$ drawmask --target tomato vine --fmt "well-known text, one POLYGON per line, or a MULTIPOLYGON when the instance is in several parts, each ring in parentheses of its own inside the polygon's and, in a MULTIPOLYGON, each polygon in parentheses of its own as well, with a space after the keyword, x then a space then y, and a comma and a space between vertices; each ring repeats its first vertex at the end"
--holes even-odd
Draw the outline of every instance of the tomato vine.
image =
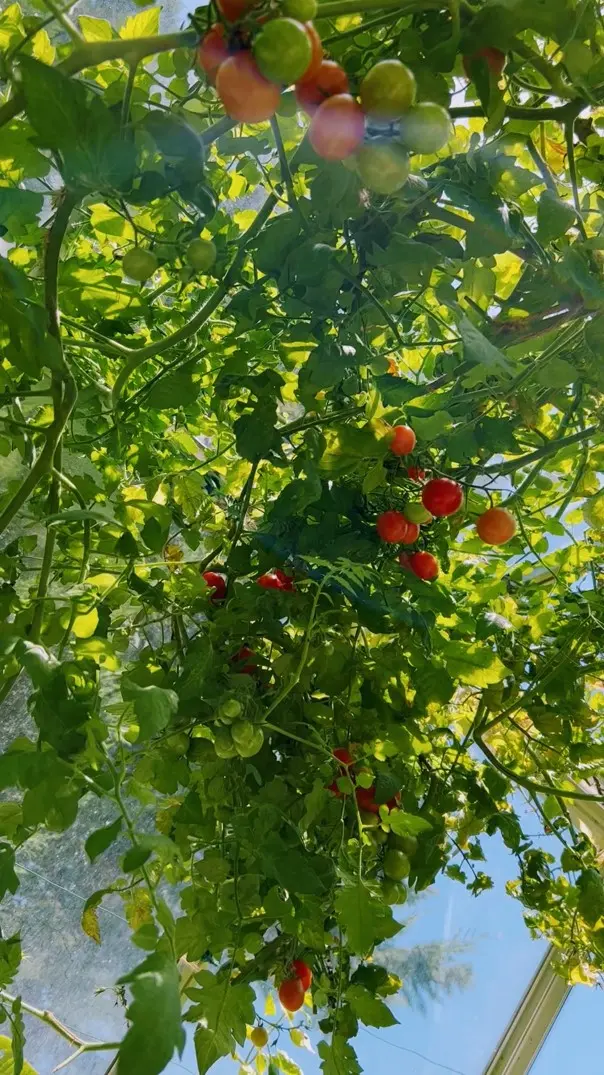
POLYGON ((145 8, 121 26, 49 7, 48 19, 11 5, 0 16, 0 299, 0 611, 0 697, 6 707, 20 677, 29 684, 29 723, 0 756, 0 786, 10 793, 11 810, 0 814, 0 897, 18 890, 19 849, 39 830, 68 831, 86 797, 107 804, 109 821, 86 838, 87 857, 114 856, 114 882, 88 896, 82 918, 83 946, 103 943, 97 909, 111 892, 122 898, 142 960, 118 983, 130 999, 122 1042, 87 1042, 15 992, 23 938, 0 936, 0 1009, 13 1038, 0 1040, 20 1071, 24 1012, 52 1026, 79 1056, 104 1049, 118 1075, 160 1075, 192 1029, 200 1073, 249 1047, 260 1075, 273 1042, 286 1033, 298 1045, 315 1016, 324 1075, 355 1075, 360 1069, 352 1044, 360 1023, 380 1027, 396 1021, 386 1002, 402 985, 380 962, 379 946, 402 929, 395 908, 445 874, 478 895, 493 883, 480 868, 482 835, 501 834, 517 877, 508 888, 524 907, 528 928, 554 941, 561 975, 595 982, 604 958, 604 889, 595 848, 581 823, 583 803, 604 803, 602 697, 603 383, 602 152, 603 33, 596 3, 510 5, 376 0, 216 0, 179 33, 159 34, 159 11, 145 8), (284 1010, 271 1024, 257 1008, 258 982, 271 982, 284 1010), (524 831, 519 806, 524 797, 558 850, 524 831), (140 805, 153 808, 153 827, 140 826, 140 805))

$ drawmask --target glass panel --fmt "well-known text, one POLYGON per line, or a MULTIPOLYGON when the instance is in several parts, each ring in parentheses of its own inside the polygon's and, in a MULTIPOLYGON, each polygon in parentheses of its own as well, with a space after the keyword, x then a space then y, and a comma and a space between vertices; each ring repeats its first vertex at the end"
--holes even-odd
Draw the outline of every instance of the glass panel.
POLYGON ((572 1072, 594 1071, 599 1069, 602 1044, 602 1021, 604 1017, 604 998, 601 989, 575 986, 560 1013, 543 1047, 530 1070, 530 1075, 568 1075, 572 1072))

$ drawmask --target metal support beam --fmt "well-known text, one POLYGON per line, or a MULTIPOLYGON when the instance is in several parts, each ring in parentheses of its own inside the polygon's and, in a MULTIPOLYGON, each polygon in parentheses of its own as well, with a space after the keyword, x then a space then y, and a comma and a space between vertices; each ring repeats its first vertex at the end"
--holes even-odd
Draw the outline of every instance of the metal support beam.
POLYGON ((553 1024, 570 992, 570 986, 551 968, 555 950, 550 947, 524 995, 494 1053, 482 1075, 525 1075, 531 1067, 553 1024))

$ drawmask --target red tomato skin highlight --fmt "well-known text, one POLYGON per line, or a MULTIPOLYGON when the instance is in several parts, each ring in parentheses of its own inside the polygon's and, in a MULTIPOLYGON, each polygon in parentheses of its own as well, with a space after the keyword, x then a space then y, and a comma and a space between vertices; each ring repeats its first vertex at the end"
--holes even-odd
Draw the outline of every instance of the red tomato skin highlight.
POLYGON ((450 478, 432 478, 422 489, 422 502, 427 510, 435 517, 445 517, 453 514, 458 511, 463 502, 463 491, 459 484, 450 478))

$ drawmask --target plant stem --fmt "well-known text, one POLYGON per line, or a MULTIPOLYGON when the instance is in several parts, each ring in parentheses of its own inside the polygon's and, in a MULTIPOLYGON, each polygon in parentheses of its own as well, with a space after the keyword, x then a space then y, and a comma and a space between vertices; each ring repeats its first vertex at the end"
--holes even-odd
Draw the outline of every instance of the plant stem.
POLYGON ((568 798, 583 801, 604 802, 604 795, 593 795, 583 792, 558 788, 553 785, 540 783, 517 773, 499 760, 493 752, 484 742, 479 734, 475 731, 474 740, 492 765, 510 780, 533 792, 558 796, 564 799, 568 798))
POLYGON ((302 216, 297 198, 294 190, 293 179, 287 158, 280 130, 277 116, 275 114, 270 121, 273 134, 279 158, 280 165, 281 177, 286 186, 288 197, 288 202, 291 209, 297 212, 302 216))
POLYGON ((482 469, 487 473, 495 473, 502 476, 512 473, 516 470, 556 453, 566 447, 586 440, 598 433, 600 428, 596 425, 592 425, 569 436, 553 440, 532 452, 502 464, 493 464, 482 469))
MULTIPOLYGON (((83 1040, 78 1035, 71 1031, 50 1011, 37 1008, 21 1000, 21 1008, 25 1013, 38 1019, 50 1027, 70 1044, 87 1051, 106 1049, 113 1049, 119 1047, 119 1043, 112 1042, 104 1043, 90 1043, 83 1040)), ((0 1001, 9 1004, 14 1003, 17 998, 1 990, 0 995, 0 1001)))
POLYGON ((253 462, 245 485, 242 492, 242 497, 241 504, 233 537, 226 564, 228 566, 241 535, 249 505, 256 475, 260 460, 253 462))
POLYGON ((573 197, 573 201, 577 215, 577 226, 583 239, 587 240, 587 235, 583 221, 579 193, 577 178, 574 148, 574 122, 575 118, 574 116, 566 121, 565 126, 565 138, 567 154, 568 168, 573 197))
POLYGON ((130 116, 132 97, 137 70, 138 60, 134 60, 128 63, 128 75, 122 103, 121 118, 121 125, 122 137, 125 134, 130 121, 130 116))

